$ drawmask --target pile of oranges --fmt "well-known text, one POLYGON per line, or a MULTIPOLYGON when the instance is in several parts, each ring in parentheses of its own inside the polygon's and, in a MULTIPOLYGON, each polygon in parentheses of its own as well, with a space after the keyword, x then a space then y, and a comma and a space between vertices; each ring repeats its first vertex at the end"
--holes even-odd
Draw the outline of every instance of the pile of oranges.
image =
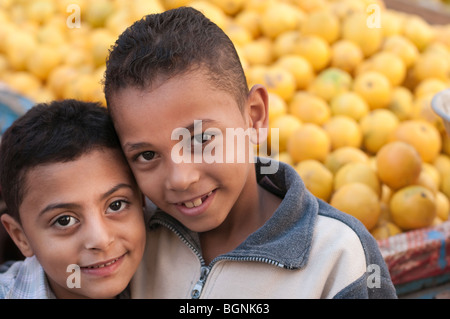
POLYGON ((450 86, 450 25, 431 25, 420 17, 387 9, 381 0, 97 0, 0 0, 0 80, 37 102, 66 98, 104 101, 101 84, 108 49, 123 30, 143 15, 186 5, 199 9, 224 30, 235 44, 250 86, 257 83, 264 84, 270 93, 269 127, 279 129, 279 144, 267 146, 269 155, 292 165, 302 177, 307 188, 316 196, 345 212, 356 217, 379 239, 410 230, 436 225, 447 220, 450 208, 450 140, 445 131, 442 121, 431 109, 431 98, 438 92, 450 86), (69 27, 76 17, 78 9, 81 27, 69 27))

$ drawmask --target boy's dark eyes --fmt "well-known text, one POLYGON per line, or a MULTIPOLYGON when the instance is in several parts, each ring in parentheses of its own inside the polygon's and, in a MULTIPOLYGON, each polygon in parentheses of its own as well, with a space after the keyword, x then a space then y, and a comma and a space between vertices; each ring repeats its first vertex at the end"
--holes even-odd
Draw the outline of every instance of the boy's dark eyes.
POLYGON ((58 217, 55 221, 54 224, 55 225, 62 228, 71 226, 78 222, 78 221, 75 217, 68 215, 58 217))
POLYGON ((154 158, 155 154, 155 152, 151 151, 146 151, 142 153, 139 155, 143 157, 142 158, 146 160, 150 160, 154 158))
POLYGON ((214 136, 214 134, 203 132, 203 133, 195 135, 192 138, 192 142, 194 145, 197 144, 202 144, 206 143, 206 142, 211 140, 214 136))

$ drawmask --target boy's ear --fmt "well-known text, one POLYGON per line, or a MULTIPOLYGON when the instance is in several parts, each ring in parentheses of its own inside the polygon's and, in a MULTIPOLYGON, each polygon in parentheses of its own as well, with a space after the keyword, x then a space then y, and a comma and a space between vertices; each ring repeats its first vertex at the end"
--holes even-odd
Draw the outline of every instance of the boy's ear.
POLYGON ((251 135, 251 142, 255 144, 259 144, 265 141, 267 137, 268 127, 268 111, 269 103, 268 92, 264 86, 259 84, 255 84, 251 89, 248 95, 247 102, 247 108, 249 116, 250 121, 249 128, 253 128, 255 133, 251 135))
POLYGON ((14 219, 10 214, 4 213, 0 218, 3 225, 10 236, 16 245, 25 257, 30 257, 34 255, 34 253, 24 232, 22 227, 18 221, 14 219))

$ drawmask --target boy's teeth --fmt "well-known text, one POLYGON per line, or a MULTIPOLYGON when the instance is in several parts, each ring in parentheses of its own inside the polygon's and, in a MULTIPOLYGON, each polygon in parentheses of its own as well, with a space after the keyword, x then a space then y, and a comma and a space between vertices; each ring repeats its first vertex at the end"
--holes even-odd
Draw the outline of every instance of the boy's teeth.
POLYGON ((195 207, 196 205, 196 207, 201 205, 202 204, 202 200, 203 199, 200 198, 196 199, 193 203, 195 207))
MULTIPOLYGON (((193 201, 188 201, 183 203, 187 208, 191 208, 196 207, 201 205, 203 201, 201 200, 203 199, 199 197, 193 201)), ((212 191, 205 197, 207 197, 211 195, 213 191, 212 191)))

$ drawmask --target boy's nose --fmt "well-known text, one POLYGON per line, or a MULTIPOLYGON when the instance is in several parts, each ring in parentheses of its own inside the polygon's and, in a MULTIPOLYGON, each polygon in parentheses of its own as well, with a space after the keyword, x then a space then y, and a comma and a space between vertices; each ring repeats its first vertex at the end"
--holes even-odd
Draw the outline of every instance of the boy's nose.
POLYGON ((170 190, 177 191, 184 191, 188 189, 192 184, 196 183, 199 179, 199 172, 196 168, 196 165, 192 163, 172 163, 169 170, 166 180, 166 188, 170 190))
POLYGON ((111 245, 114 240, 114 232, 108 224, 106 220, 102 217, 96 218, 92 218, 85 226, 85 233, 83 237, 84 239, 84 245, 86 249, 95 250, 101 251, 107 249, 111 245))

